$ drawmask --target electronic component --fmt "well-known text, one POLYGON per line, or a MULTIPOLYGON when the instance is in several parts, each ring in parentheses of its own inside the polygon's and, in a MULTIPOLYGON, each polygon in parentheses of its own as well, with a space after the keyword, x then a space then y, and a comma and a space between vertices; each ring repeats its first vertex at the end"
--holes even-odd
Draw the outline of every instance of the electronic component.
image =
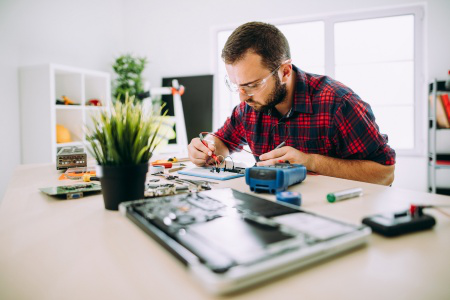
POLYGON ((185 264, 189 271, 210 290, 217 293, 230 292, 250 285, 316 261, 364 243, 371 230, 365 226, 358 226, 347 224, 304 211, 293 207, 229 189, 218 189, 207 191, 181 194, 124 202, 119 205, 120 212, 151 236, 185 264))
POLYGON ((59 148, 56 159, 56 169, 58 170, 71 168, 78 167, 87 167, 87 155, 84 147, 71 146, 69 147, 63 147, 59 148))
POLYGON ((194 176, 211 179, 220 180, 227 180, 244 176, 245 175, 241 173, 225 171, 224 168, 218 168, 219 172, 217 172, 217 168, 216 167, 210 168, 201 167, 197 167, 195 168, 191 168, 183 170, 178 171, 178 174, 193 176, 194 176))
POLYGON ((197 181, 186 179, 181 179, 176 176, 168 175, 163 177, 167 178, 166 179, 177 183, 177 185, 173 183, 147 183, 145 188, 144 195, 145 198, 152 198, 164 196, 173 195, 195 191, 211 190, 210 182, 204 181, 197 181))
POLYGON ((144 193, 144 197, 149 198, 158 197, 162 196, 173 195, 177 193, 177 187, 173 184, 169 183, 167 184, 147 184, 144 193))
POLYGON ((422 209, 426 207, 411 205, 410 210, 406 210, 401 212, 385 214, 380 214, 364 218, 362 223, 372 228, 373 231, 382 235, 390 237, 412 232, 428 229, 433 227, 436 223, 435 219, 431 216, 423 213, 422 209))
POLYGON ((277 192, 284 191, 290 186, 302 182, 306 177, 307 170, 305 166, 298 164, 279 163, 269 166, 258 166, 247 168, 245 172, 246 184, 250 186, 250 190, 256 192, 268 192, 274 194, 277 192))
POLYGON ((245 168, 236 167, 228 168, 226 166, 222 168, 218 167, 214 167, 210 168, 210 172, 214 173, 214 172, 218 173, 223 172, 227 172, 239 174, 245 174, 245 168))
POLYGON ((97 193, 101 192, 101 185, 93 183, 86 183, 82 184, 79 184, 62 186, 43 188, 38 189, 47 195, 54 196, 65 199, 76 199, 81 198, 85 195, 93 193, 97 193))

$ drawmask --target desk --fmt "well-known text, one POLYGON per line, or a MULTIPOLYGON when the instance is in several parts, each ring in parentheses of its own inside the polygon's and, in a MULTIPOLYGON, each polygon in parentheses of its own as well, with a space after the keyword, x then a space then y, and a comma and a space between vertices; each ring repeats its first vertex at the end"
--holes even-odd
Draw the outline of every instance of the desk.
MULTIPOLYGON (((58 174, 53 165, 23 165, 16 169, 0 207, 0 299, 207 299, 421 299, 450 299, 450 219, 436 211, 429 211, 437 220, 437 224, 433 230, 388 239, 374 234, 370 237, 368 245, 273 280, 269 283, 230 296, 216 297, 207 294, 193 278, 189 277, 182 264, 125 217, 116 212, 104 210, 102 195, 67 201, 55 200, 39 192, 37 188, 62 184, 57 180, 58 174)), ((303 194, 303 208, 317 213, 353 223, 359 223, 363 217, 371 214, 405 209, 411 201, 436 204, 450 204, 450 197, 417 192, 322 176, 308 176, 303 183, 291 189, 303 194), (325 195, 329 192, 357 186, 362 187, 365 193, 363 197, 331 204, 326 202, 325 195)), ((241 191, 250 192, 242 178, 221 182, 219 187, 232 187, 241 191)))

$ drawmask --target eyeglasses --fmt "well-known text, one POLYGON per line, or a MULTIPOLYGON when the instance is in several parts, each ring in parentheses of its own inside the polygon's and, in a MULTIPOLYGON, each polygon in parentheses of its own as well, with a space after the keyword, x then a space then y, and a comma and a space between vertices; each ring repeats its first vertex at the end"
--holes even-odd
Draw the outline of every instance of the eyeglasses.
POLYGON ((291 59, 288 59, 281 64, 273 71, 267 76, 264 78, 256 82, 243 85, 239 85, 234 83, 229 79, 228 75, 225 76, 225 82, 229 90, 233 93, 237 93, 239 92, 245 95, 250 97, 261 91, 267 86, 267 82, 270 77, 277 72, 282 65, 291 62, 291 59))

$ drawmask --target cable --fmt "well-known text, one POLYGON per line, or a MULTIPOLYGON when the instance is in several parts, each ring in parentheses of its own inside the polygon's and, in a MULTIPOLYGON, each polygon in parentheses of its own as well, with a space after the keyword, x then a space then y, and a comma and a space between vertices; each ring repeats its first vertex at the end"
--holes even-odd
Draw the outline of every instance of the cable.
MULTIPOLYGON (((216 135, 216 134, 209 132, 202 132, 199 134, 208 134, 218 138, 219 139, 225 142, 234 146, 239 147, 240 145, 227 140, 221 137, 216 135)), ((252 153, 252 152, 242 148, 242 150, 255 156, 259 156, 263 154, 258 154, 252 153)))
POLYGON ((274 128, 278 128, 281 125, 285 126, 284 127, 284 134, 286 137, 283 141, 274 148, 274 150, 282 147, 285 145, 289 137, 289 132, 288 127, 285 122, 279 122, 276 124, 272 125, 271 129, 270 130, 270 136, 272 140, 276 134, 273 134, 274 128))
POLYGON ((435 209, 444 215, 448 217, 450 217, 450 214, 439 208, 435 207, 434 206, 435 209))
POLYGON ((221 155, 217 155, 217 158, 222 157, 222 161, 215 167, 221 168, 220 167, 225 161, 225 157, 221 155))
MULTIPOLYGON (((285 135, 286 137, 282 143, 276 147, 274 148, 276 149, 280 148, 282 144, 284 146, 289 137, 289 132, 287 124, 284 122, 279 122, 271 127, 270 131, 271 135, 274 128, 279 126, 280 125, 284 125, 285 129, 285 135)), ((209 132, 201 132, 200 135, 204 134, 208 134, 213 136, 216 137, 224 142, 225 142, 234 146, 239 147, 240 145, 235 143, 216 135, 216 134, 209 132)), ((242 149, 242 150, 255 156, 259 156, 258 157, 263 154, 260 154, 254 153, 243 148, 242 149)))
POLYGON ((422 215, 423 211, 423 209, 428 208, 433 208, 440 212, 441 213, 449 217, 450 217, 450 214, 449 214, 441 209, 443 207, 450 207, 450 205, 421 205, 411 204, 410 206, 410 210, 409 212, 411 216, 418 216, 422 215))

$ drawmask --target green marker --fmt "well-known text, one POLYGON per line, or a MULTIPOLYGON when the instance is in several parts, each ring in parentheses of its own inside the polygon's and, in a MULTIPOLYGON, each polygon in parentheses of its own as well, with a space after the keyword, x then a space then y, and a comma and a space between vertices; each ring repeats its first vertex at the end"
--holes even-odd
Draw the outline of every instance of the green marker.
POLYGON ((363 192, 362 188, 352 188, 354 189, 349 189, 336 192, 327 194, 327 201, 331 203, 343 200, 361 196, 363 193, 363 192))

